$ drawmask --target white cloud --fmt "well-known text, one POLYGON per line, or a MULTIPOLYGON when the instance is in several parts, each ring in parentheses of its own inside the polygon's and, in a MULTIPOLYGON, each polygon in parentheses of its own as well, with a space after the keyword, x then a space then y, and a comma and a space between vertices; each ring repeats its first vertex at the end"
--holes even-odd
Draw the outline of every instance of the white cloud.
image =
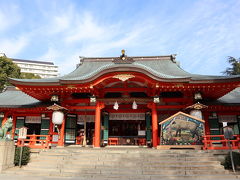
MULTIPOLYGON (((111 7, 106 7, 106 11, 101 9, 109 4, 105 4, 100 7, 94 7, 95 3, 91 4, 91 9, 88 3, 76 3, 65 1, 64 6, 56 1, 52 1, 46 4, 38 0, 40 12, 39 15, 33 17, 41 17, 40 21, 36 20, 33 24, 22 24, 20 28, 29 30, 24 38, 21 31, 15 31, 13 36, 9 38, 3 37, 0 51, 4 50, 12 56, 22 53, 29 53, 31 48, 35 48, 33 57, 38 57, 39 60, 49 60, 53 61, 60 66, 60 72, 64 74, 68 73, 74 69, 79 60, 78 56, 118 56, 122 48, 126 49, 128 55, 163 55, 179 53, 177 57, 184 69, 193 73, 208 74, 219 74, 222 70, 224 58, 234 52, 240 51, 240 45, 238 40, 240 36, 240 17, 240 10, 239 12, 240 3, 234 3, 237 1, 230 1, 226 3, 222 1, 208 0, 196 1, 182 5, 183 10, 174 5, 175 10, 170 12, 169 6, 163 7, 156 3, 148 3, 148 10, 151 9, 153 13, 146 12, 145 8, 141 8, 136 11, 130 11, 133 15, 126 15, 115 13, 117 9, 112 3, 111 7), (34 47, 28 45, 29 49, 25 51, 27 45, 34 42, 34 47), (36 54, 38 47, 41 54, 36 54), (42 49, 47 49, 43 54, 42 49), (27 28, 31 26, 35 28, 27 28)), ((16 18, 11 16, 6 24, 1 27, 6 30, 20 21, 16 18)), ((0 9, 0 21, 6 18, 0 9)), ((24 16, 28 21, 23 22, 33 22, 33 20, 29 20, 26 14, 24 16)), ((132 9, 128 7, 125 13, 132 9)))
POLYGON ((106 32, 106 27, 102 27, 96 23, 94 19, 90 13, 85 13, 81 18, 77 18, 77 22, 76 20, 73 24, 72 22, 72 27, 70 31, 66 37, 65 36, 65 40, 67 43, 71 43, 78 42, 84 39, 87 40, 97 40, 104 39, 104 37, 108 35, 106 32))
POLYGON ((0 32, 3 32, 7 30, 15 25, 19 24, 21 22, 22 18, 21 14, 19 12, 19 7, 15 5, 11 4, 7 4, 9 5, 2 5, 0 9, 0 23, 1 21, 0 28, 0 32), (10 17, 12 18, 9 18, 10 17))
POLYGON ((55 48, 51 46, 49 46, 47 52, 41 56, 37 58, 40 60, 52 61, 56 61, 61 55, 61 52, 55 48))
POLYGON ((13 38, 1 39, 0 42, 1 40, 0 46, 0 50, 4 53, 9 57, 17 57, 17 54, 23 51, 24 48, 28 45, 29 41, 28 37, 26 36, 21 36, 17 38, 13 38))

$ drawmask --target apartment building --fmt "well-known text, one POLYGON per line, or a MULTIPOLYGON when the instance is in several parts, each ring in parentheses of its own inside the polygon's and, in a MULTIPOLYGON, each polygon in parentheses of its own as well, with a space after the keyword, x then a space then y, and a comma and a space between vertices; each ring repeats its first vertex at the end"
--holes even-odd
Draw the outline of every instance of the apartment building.
POLYGON ((50 78, 57 77, 59 74, 58 70, 58 66, 54 65, 54 63, 53 62, 39 61, 27 60, 19 59, 15 59, 11 58, 13 62, 19 66, 21 70, 21 72, 30 73, 34 73, 32 74, 38 75, 42 78, 50 78))

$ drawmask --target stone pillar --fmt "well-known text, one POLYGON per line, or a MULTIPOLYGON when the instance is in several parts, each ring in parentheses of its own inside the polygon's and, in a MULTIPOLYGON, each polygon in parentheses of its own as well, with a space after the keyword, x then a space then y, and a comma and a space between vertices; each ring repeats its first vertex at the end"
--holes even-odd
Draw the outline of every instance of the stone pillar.
POLYGON ((15 148, 14 141, 10 141, 2 140, 0 142, 0 173, 4 170, 8 168, 10 168, 14 166, 14 162, 15 148))
POLYGON ((154 102, 152 105, 152 137, 153 147, 156 148, 158 144, 158 121, 157 112, 156 105, 154 102))

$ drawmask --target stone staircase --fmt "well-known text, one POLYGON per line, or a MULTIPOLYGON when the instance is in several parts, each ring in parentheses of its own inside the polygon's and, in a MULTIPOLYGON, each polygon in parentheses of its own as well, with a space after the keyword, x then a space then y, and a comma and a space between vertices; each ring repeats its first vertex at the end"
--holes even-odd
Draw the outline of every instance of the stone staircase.
POLYGON ((70 177, 79 179, 90 180, 107 180, 111 179, 118 180, 126 180, 130 179, 141 180, 175 179, 225 179, 238 179, 238 177, 226 170, 214 156, 212 152, 191 150, 158 150, 146 148, 104 148, 98 149, 74 147, 68 147, 64 148, 56 148, 41 152, 37 158, 32 159, 28 165, 20 169, 18 168, 9 169, 4 173, 22 174, 22 175, 70 177))

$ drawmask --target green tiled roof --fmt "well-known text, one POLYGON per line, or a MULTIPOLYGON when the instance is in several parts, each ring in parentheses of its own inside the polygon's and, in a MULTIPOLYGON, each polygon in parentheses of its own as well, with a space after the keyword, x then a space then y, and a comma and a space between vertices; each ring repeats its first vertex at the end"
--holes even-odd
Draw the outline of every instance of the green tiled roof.
POLYGON ((176 78, 182 78, 191 77, 189 73, 186 72, 179 67, 174 63, 172 61, 166 60, 161 60, 159 61, 155 60, 149 61, 140 60, 136 61, 131 64, 116 64, 110 61, 101 61, 97 62, 97 61, 92 62, 90 61, 83 62, 83 64, 79 66, 76 70, 69 74, 60 78, 63 80, 84 80, 90 78, 104 70, 110 69, 117 68, 121 71, 121 68, 137 68, 145 70, 154 75, 161 78, 171 78, 169 79, 176 78))
POLYGON ((240 88, 237 88, 235 89, 229 93, 218 99, 218 102, 222 103, 231 104, 240 104, 240 88))
POLYGON ((83 81, 93 77, 98 74, 105 70, 112 71, 112 72, 116 71, 123 71, 127 68, 132 70, 130 71, 138 71, 143 70, 149 73, 158 78, 163 79, 179 79, 202 80, 218 80, 225 79, 240 78, 240 76, 214 76, 202 75, 192 74, 185 71, 179 66, 171 56, 155 56, 151 57, 131 57, 135 61, 130 64, 115 64, 113 61, 114 58, 83 58, 82 63, 72 72, 64 76, 55 78, 43 79, 13 79, 20 82, 22 82, 57 83, 62 80, 69 81, 74 80, 83 81))
POLYGON ((0 93, 0 107, 35 107, 42 104, 40 101, 26 94, 19 90, 16 90, 15 87, 8 87, 4 92, 0 93))

